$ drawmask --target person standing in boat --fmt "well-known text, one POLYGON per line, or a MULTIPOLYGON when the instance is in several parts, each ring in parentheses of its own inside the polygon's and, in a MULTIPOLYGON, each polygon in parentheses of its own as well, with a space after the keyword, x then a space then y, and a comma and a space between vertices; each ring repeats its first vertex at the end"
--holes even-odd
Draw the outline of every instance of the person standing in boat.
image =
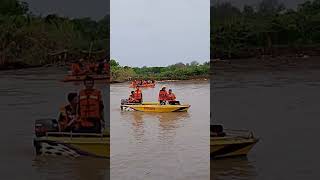
POLYGON ((165 105, 166 103, 168 94, 166 90, 166 86, 163 86, 161 90, 159 92, 158 100, 161 105, 165 105))
POLYGON ((60 131, 64 132, 68 132, 73 130, 74 128, 74 124, 76 121, 77 116, 78 98, 78 94, 76 93, 69 93, 67 98, 69 103, 69 104, 65 106, 60 109, 59 120, 58 119, 60 130, 60 131))
POLYGON ((176 97, 174 93, 173 94, 172 89, 169 89, 167 96, 167 100, 170 105, 178 105, 181 103, 178 101, 176 101, 176 97))
POLYGON ((138 87, 140 86, 137 86, 135 91, 134 92, 134 98, 137 103, 142 103, 143 99, 142 98, 142 92, 140 88, 138 87))
POLYGON ((84 81, 84 83, 85 89, 81 90, 79 94, 79 124, 78 122, 79 127, 78 131, 80 132, 93 133, 100 133, 101 131, 101 125, 104 121, 103 116, 103 109, 104 107, 101 92, 100 90, 94 89, 94 80, 91 76, 87 76, 84 81))

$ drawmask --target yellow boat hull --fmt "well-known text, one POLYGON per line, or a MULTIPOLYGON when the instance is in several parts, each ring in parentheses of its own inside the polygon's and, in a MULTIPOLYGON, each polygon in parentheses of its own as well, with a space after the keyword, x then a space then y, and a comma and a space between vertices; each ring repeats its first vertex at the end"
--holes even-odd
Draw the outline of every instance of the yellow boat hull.
POLYGON ((34 138, 34 146, 36 150, 37 155, 52 155, 77 157, 84 156, 89 156, 103 158, 110 158, 110 137, 105 136, 97 137, 100 135, 94 136, 88 136, 86 137, 77 135, 71 136, 62 136, 64 137, 48 135, 50 136, 38 137, 34 138))
POLYGON ((158 104, 147 103, 143 103, 145 104, 137 105, 121 105, 121 110, 126 111, 133 111, 150 112, 160 113, 177 112, 187 112, 190 107, 190 105, 161 105, 157 103, 158 104))
POLYGON ((257 138, 249 137, 251 138, 243 137, 236 137, 230 136, 232 137, 225 136, 227 137, 210 137, 210 154, 212 158, 220 158, 236 156, 246 156, 253 147, 258 141, 258 139, 257 138))

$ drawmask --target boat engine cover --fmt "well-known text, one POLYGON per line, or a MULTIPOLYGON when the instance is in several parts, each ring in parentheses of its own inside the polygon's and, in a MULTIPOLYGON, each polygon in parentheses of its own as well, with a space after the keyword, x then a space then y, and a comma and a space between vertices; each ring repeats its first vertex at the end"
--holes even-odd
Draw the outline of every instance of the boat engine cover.
POLYGON ((128 99, 121 99, 121 105, 129 104, 128 103, 128 99))
POLYGON ((35 135, 38 137, 45 136, 47 132, 59 132, 59 125, 57 120, 55 119, 39 119, 35 121, 35 135))

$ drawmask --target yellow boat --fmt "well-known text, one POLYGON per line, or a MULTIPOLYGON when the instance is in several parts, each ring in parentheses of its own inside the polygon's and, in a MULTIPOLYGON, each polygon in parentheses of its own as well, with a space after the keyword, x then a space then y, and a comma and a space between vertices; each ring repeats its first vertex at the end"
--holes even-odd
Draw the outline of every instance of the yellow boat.
MULTIPOLYGON (((55 132, 55 128, 50 128, 46 127, 46 132, 41 134, 36 132, 36 136, 34 139, 34 145, 37 155, 49 155, 64 156, 75 157, 88 156, 102 158, 110 158, 110 136, 108 131, 106 130, 99 134, 89 133, 83 133, 61 132, 55 132)), ((51 120, 53 123, 50 122, 46 124, 53 124, 52 127, 56 126, 54 124, 57 123, 55 120, 51 120)), ((36 128, 40 129, 44 127, 39 127, 40 126, 38 122, 38 128, 36 123, 36 128)))
POLYGON ((173 112, 187 112, 190 107, 190 105, 160 105, 159 103, 155 102, 144 102, 146 103, 138 104, 122 104, 121 106, 121 110, 124 111, 133 111, 150 112, 162 113, 173 112))
MULTIPOLYGON (((259 140, 258 138, 254 137, 253 133, 249 131, 245 130, 226 130, 220 134, 223 134, 217 136, 217 134, 213 135, 214 134, 211 130, 210 137, 210 154, 212 158, 221 158, 237 156, 246 156, 253 147, 259 140)), ((214 125, 217 126, 219 125, 214 125)))

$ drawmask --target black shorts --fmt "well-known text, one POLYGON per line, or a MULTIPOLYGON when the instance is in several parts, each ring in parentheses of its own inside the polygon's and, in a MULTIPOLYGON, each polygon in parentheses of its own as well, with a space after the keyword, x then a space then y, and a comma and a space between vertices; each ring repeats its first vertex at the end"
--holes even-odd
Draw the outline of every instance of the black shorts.
POLYGON ((162 100, 159 101, 161 105, 166 105, 166 101, 162 100))
POLYGON ((180 102, 178 101, 169 101, 169 104, 172 105, 180 105, 180 102))

